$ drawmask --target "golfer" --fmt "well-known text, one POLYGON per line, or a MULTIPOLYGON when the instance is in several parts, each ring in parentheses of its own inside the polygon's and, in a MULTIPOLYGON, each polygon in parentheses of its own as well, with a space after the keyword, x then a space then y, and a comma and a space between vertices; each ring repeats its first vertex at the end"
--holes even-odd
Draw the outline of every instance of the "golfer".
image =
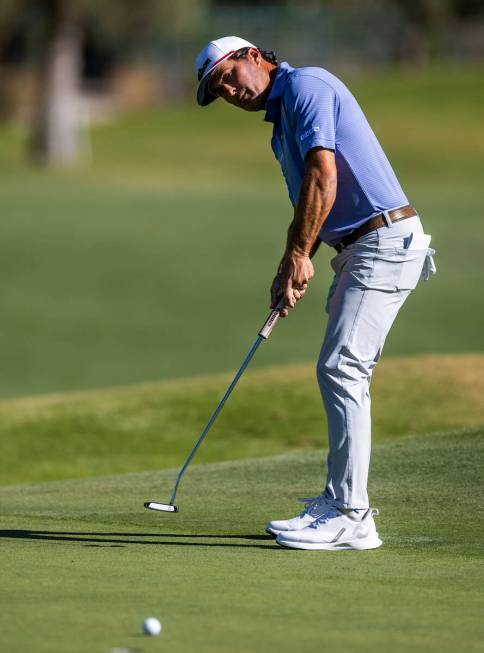
POLYGON ((196 58, 198 82, 197 103, 204 107, 219 97, 246 111, 265 111, 265 120, 273 123, 272 149, 282 169, 294 211, 287 237, 287 244, 271 287, 272 309, 283 299, 282 318, 304 297, 314 272, 311 259, 321 242, 337 250, 331 264, 334 274, 326 305, 328 321, 317 365, 317 376, 327 417, 329 446, 326 483, 322 495, 305 501, 306 505, 299 515, 290 519, 270 522, 266 528, 282 546, 303 549, 373 549, 382 545, 373 518, 379 511, 370 507, 367 490, 371 443, 371 427, 369 386, 373 370, 380 357, 385 340, 399 310, 422 276, 425 280, 435 271, 429 237, 424 232, 417 212, 409 203, 386 156, 353 95, 337 77, 319 67, 294 68, 285 62, 278 64, 274 53, 262 50, 244 39, 232 36, 211 41, 196 58))

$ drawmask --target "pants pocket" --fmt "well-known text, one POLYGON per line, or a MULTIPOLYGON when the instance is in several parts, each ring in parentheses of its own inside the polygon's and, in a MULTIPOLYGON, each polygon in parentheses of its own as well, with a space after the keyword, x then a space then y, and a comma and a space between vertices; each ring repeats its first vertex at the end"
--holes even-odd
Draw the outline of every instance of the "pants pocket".
POLYGON ((401 249, 398 257, 401 261, 399 275, 396 284, 397 290, 412 290, 416 287, 421 276, 428 250, 410 249, 401 249))
POLYGON ((421 276, 428 250, 397 248, 381 248, 375 253, 355 253, 350 264, 343 271, 343 275, 349 275, 354 283, 368 289, 389 292, 393 292, 401 290, 414 290, 421 276))
POLYGON ((425 275, 435 274, 435 267, 430 255, 436 253, 427 247, 431 237, 423 235, 426 239, 419 241, 420 234, 393 234, 385 232, 382 236, 373 233, 369 234, 365 243, 358 242, 353 246, 348 247, 331 261, 332 268, 336 274, 330 289, 326 306, 326 311, 331 313, 331 301, 338 288, 338 284, 353 285, 357 287, 385 292, 411 291, 416 287, 428 261, 429 272, 425 275))
POLYGON ((391 292, 397 290, 397 284, 400 274, 400 258, 397 253, 397 249, 379 249, 375 251, 355 251, 349 266, 344 271, 351 279, 351 283, 358 285, 367 289, 391 292))

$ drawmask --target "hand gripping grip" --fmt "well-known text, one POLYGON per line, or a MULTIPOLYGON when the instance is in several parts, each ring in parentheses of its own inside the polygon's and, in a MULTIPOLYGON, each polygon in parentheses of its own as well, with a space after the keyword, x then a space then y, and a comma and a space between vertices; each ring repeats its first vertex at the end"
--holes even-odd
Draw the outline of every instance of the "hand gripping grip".
POLYGON ((272 310, 269 316, 263 325, 258 334, 261 338, 267 339, 270 335, 273 329, 279 318, 279 314, 281 309, 285 307, 284 299, 281 299, 274 310, 272 310))

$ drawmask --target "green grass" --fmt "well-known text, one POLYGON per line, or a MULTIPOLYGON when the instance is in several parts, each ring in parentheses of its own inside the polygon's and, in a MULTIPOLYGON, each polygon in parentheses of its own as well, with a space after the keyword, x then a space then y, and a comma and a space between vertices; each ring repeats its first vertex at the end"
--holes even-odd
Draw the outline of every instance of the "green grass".
POLYGON ((24 134, 20 128, 1 128, 0 175, 3 214, 2 249, 1 397, 139 383, 129 387, 0 401, 0 535, 2 539, 1 648, 12 653, 70 653, 114 650, 187 652, 312 651, 329 648, 345 653, 478 651, 482 642, 482 476, 481 472, 484 377, 482 294, 482 162, 484 151, 482 68, 435 68, 417 73, 389 71, 351 84, 385 148, 412 202, 418 206, 438 253, 439 275, 412 295, 392 331, 372 385, 373 449, 370 490, 384 546, 375 552, 329 554, 281 550, 262 531, 268 519, 296 514, 295 498, 321 491, 325 426, 313 366, 325 325, 324 297, 329 280, 328 251, 318 254, 317 276, 306 299, 262 348, 210 433, 179 490, 180 514, 162 515, 142 510, 145 499, 168 500, 176 472, 233 376, 222 371, 239 366, 267 313, 267 291, 291 215, 285 190, 268 145, 270 127, 259 119, 216 104, 204 111, 191 107, 129 115, 92 131, 92 163, 68 172, 29 169, 21 159, 24 134), (143 639, 140 623, 148 615, 158 616, 165 626, 161 638, 143 639))
MULTIPOLYGON (((0 483, 32 482, 180 466, 226 390, 234 374, 226 374, 94 392, 12 400, 0 403, 0 437, 3 443, 0 461, 0 483)), ((219 417, 197 455, 197 462, 209 462, 262 456, 311 448, 319 450, 326 441, 326 423, 312 365, 294 365, 247 371, 219 417)), ((410 433, 418 434, 484 424, 484 355, 462 355, 458 356, 421 356, 383 360, 375 372, 372 387, 373 439, 378 442, 410 433)))
MULTIPOLYGON (((193 106, 128 115, 92 130, 92 163, 67 172, 29 169, 22 161, 23 131, 19 128, 1 128, 0 177, 3 217, 1 276, 2 304, 0 397, 118 385, 224 371, 237 366, 241 352, 266 316, 269 286, 280 254, 291 212, 282 179, 269 147, 270 127, 259 115, 248 115, 217 102, 203 111, 193 106)), ((484 235, 480 220, 484 195, 481 182, 484 138, 480 109, 482 105, 482 68, 436 69, 414 73, 392 71, 350 83, 392 162, 412 202, 418 207, 438 253, 439 274, 410 298, 387 342, 387 354, 480 351, 484 345, 484 303, 480 289, 484 235)), ((306 298, 253 363, 258 366, 314 360, 326 322, 323 307, 330 276, 330 249, 318 254, 315 279, 306 298)))
POLYGON ((377 523, 385 545, 377 551, 328 553, 282 550, 262 533, 268 519, 295 513, 295 497, 320 491, 322 455, 311 453, 292 453, 276 457, 192 467, 179 494, 180 513, 172 515, 145 512, 141 504, 147 499, 167 500, 174 477, 173 470, 1 488, 2 586, 0 605, 3 649, 15 653, 33 650, 37 653, 110 651, 117 646, 138 651, 204 652, 291 651, 311 652, 329 648, 347 653, 382 651, 428 653, 478 652, 482 644, 482 539, 479 526, 483 501, 479 457, 482 453, 483 430, 469 429, 425 436, 403 437, 374 445, 370 490, 373 502, 382 511, 377 523), (156 614, 165 627, 159 639, 144 639, 140 633, 143 618, 156 614))

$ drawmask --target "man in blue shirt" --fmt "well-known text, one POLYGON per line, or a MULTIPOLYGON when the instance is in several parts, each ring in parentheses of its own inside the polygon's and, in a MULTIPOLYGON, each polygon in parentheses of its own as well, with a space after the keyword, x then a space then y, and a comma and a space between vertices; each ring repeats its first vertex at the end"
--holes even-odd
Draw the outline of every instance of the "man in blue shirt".
POLYGON ((435 270, 429 236, 425 235, 416 211, 409 203, 379 143, 354 97, 340 80, 324 69, 315 67, 295 68, 284 62, 278 65, 274 53, 265 51, 238 37, 225 37, 209 43, 197 57, 196 66, 199 82, 197 97, 199 105, 205 106, 219 97, 246 111, 266 111, 266 120, 273 123, 272 148, 284 175, 295 214, 288 231, 286 248, 271 287, 272 308, 284 299, 283 317, 303 298, 314 272, 311 259, 321 242, 334 247, 338 253, 330 262, 335 273, 327 301, 328 322, 317 366, 317 376, 327 417, 329 446, 327 479, 323 494, 307 501, 303 511, 292 519, 271 521, 266 529, 282 546, 305 549, 373 549, 381 545, 373 517, 379 512, 369 506, 367 487, 371 442, 371 427, 369 386, 373 369, 380 357, 385 339, 399 309, 422 275, 426 278, 435 270))

